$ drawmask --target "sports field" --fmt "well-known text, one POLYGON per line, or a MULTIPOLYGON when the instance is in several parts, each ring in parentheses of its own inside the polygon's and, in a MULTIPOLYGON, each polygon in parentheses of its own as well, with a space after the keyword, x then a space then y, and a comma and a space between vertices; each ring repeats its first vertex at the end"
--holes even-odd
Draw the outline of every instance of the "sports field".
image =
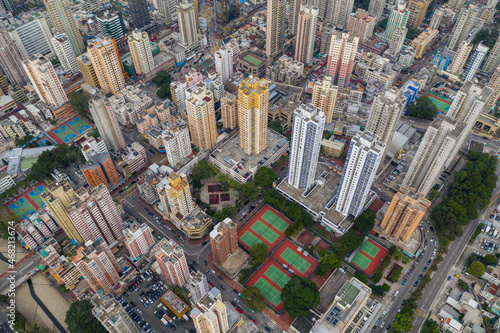
POLYGON ((92 127, 86 120, 78 116, 77 116, 72 119, 62 124, 58 127, 52 130, 47 134, 58 143, 67 143, 79 136, 88 130, 90 130, 92 127))
POLYGON ((38 146, 45 146, 54 145, 55 143, 55 142, 51 137, 46 134, 45 134, 39 138, 36 142, 37 142, 38 146))
POLYGON ((83 134, 86 131, 91 129, 91 125, 84 119, 78 116, 76 116, 76 117, 66 123, 69 127, 71 127, 73 131, 79 135, 83 134))
POLYGON ((240 243, 248 250, 253 245, 259 242, 263 242, 269 246, 271 252, 285 237, 284 233, 287 227, 293 223, 281 213, 276 210, 269 205, 266 204, 259 210, 245 223, 243 227, 238 230, 238 235, 240 243))
POLYGON ((41 181, 34 186, 28 189, 23 193, 18 196, 7 204, 7 207, 16 215, 21 218, 24 218, 26 214, 33 212, 44 206, 43 202, 40 196, 41 192, 47 192, 46 186, 45 182, 41 181))
POLYGON ((367 239, 362 245, 358 251, 351 260, 351 264, 355 266, 360 270, 371 276, 375 273, 384 257, 388 254, 388 250, 383 247, 371 239, 367 239))
POLYGON ((272 254, 271 257, 272 258, 281 265, 292 269, 293 273, 299 276, 306 277, 310 277, 317 267, 319 263, 315 258, 308 254, 306 254, 304 250, 294 243, 286 238, 272 254))
POLYGON ((248 62, 255 66, 260 66, 264 61, 261 59, 251 54, 247 54, 243 59, 248 62))
POLYGON ((427 96, 431 101, 438 109, 440 113, 446 115, 449 110, 450 104, 451 106, 451 101, 443 96, 442 96, 431 91, 427 95, 427 96))

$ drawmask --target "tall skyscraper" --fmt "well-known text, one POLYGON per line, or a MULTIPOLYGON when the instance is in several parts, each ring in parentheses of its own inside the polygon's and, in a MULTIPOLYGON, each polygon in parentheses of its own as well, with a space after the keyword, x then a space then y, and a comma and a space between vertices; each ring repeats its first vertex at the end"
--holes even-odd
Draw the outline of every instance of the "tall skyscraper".
POLYGON ((123 19, 121 11, 116 10, 115 12, 113 7, 106 6, 94 13, 98 29, 100 33, 104 35, 108 34, 112 39, 119 40, 126 35, 126 28, 123 19))
POLYGON ((289 13, 290 15, 289 20, 289 24, 290 30, 292 34, 297 34, 298 20, 299 13, 302 5, 306 4, 306 2, 302 0, 291 0, 290 3, 290 9, 289 13))
POLYGON ((413 188, 420 192, 425 196, 435 184, 435 180, 447 167, 446 160, 453 154, 454 146, 458 144, 460 137, 464 131, 465 124, 439 114, 428 128, 421 142, 404 179, 401 185, 407 188, 413 188))
POLYGON ((395 6, 392 7, 389 17, 385 32, 385 35, 389 40, 392 36, 393 32, 401 28, 405 27, 408 20, 409 14, 408 10, 405 7, 404 3, 400 2, 395 6))
POLYGON ((101 88, 105 94, 116 94, 122 90, 125 86, 125 81, 122 66, 115 41, 109 38, 103 38, 90 42, 87 51, 94 67, 95 72, 101 88))
POLYGON ((90 87, 95 88, 100 88, 99 82, 93 65, 92 62, 89 57, 88 53, 83 53, 83 54, 77 57, 76 60, 77 64, 79 68, 85 83, 89 85, 90 87))
POLYGON ((355 13, 350 14, 348 24, 348 30, 351 36, 358 37, 361 43, 362 43, 372 36, 376 24, 376 20, 375 16, 366 11, 362 9, 358 9, 355 13))
POLYGON ((224 128, 231 129, 238 127, 238 101, 235 95, 230 93, 226 92, 225 96, 221 100, 221 114, 224 128))
POLYGON ((406 104, 406 100, 400 90, 396 88, 392 88, 376 96, 373 102, 372 106, 366 127, 366 130, 380 137, 380 139, 387 147, 390 145, 398 123, 406 104))
POLYGON ((226 219, 216 225, 210 233, 210 239, 212 251, 212 259, 216 262, 221 265, 226 261, 229 256, 237 251, 238 247, 237 224, 233 222, 230 218, 226 218, 226 219))
POLYGON ((181 43, 184 47, 189 48, 197 42, 198 38, 196 24, 195 10, 192 3, 188 2, 187 0, 183 0, 177 7, 177 10, 179 29, 181 37, 181 43))
POLYGON ((144 224, 140 224, 137 222, 133 222, 128 228, 123 230, 123 234, 125 239, 124 242, 132 258, 136 259, 140 256, 148 253, 150 249, 155 243, 153 236, 148 225, 144 224))
POLYGON ((268 109, 268 99, 269 93, 267 80, 251 76, 239 84, 238 101, 238 115, 240 142, 240 147, 247 155, 260 154, 267 146, 268 109))
POLYGON ((217 51, 214 54, 216 72, 219 73, 223 83, 225 85, 228 80, 232 77, 233 73, 233 64, 234 58, 233 49, 230 45, 226 45, 217 51))
POLYGON ((454 27, 451 33, 451 36, 448 41, 447 48, 454 52, 463 40, 467 39, 478 13, 478 9, 476 5, 472 4, 467 7, 462 8, 460 12, 454 27))
POLYGON ((358 46, 359 38, 351 36, 346 30, 342 32, 337 32, 333 33, 331 39, 327 65, 327 69, 328 75, 332 77, 332 83, 338 86, 342 89, 347 87, 349 82, 354 65, 354 61, 358 46))
POLYGON ((9 32, 10 36, 15 42, 23 58, 26 59, 33 55, 38 54, 49 57, 49 58, 53 56, 53 52, 50 40, 52 36, 50 29, 44 17, 39 17, 41 18, 34 19, 20 26, 9 32))
POLYGON ((215 11, 216 23, 221 26, 225 26, 226 25, 235 19, 239 17, 240 11, 240 6, 239 1, 235 0, 215 0, 215 11))
POLYGON ((209 285, 206 277, 202 272, 197 272, 192 275, 190 280, 186 283, 184 287, 190 291, 192 301, 197 302, 205 295, 209 292, 211 287, 209 285))
POLYGON ((98 90, 93 93, 89 104, 89 108, 102 139, 103 139, 108 150, 112 150, 117 151, 125 148, 126 144, 122 133, 117 121, 115 112, 111 108, 109 101, 105 96, 103 92, 98 90))
POLYGON ((229 328, 226 305, 222 301, 220 291, 216 289, 212 289, 210 292, 203 296, 191 312, 191 318, 192 318, 197 332, 212 333, 228 332, 229 328))
POLYGON ((23 58, 16 44, 8 32, 2 32, 0 35, 0 65, 8 81, 12 84, 16 84, 20 87, 22 87, 29 81, 29 77, 23 68, 22 63, 23 58))
POLYGON ((384 229, 385 234, 396 240, 400 239, 405 242, 409 241, 416 228, 417 228, 431 204, 430 200, 427 200, 422 192, 418 192, 412 188, 401 187, 394 197, 393 197, 381 224, 381 228, 384 229))
POLYGON ((114 166, 111 158, 109 154, 105 153, 103 154, 96 154, 89 157, 90 164, 88 164, 82 167, 81 170, 86 181, 91 187, 96 186, 103 184, 108 187, 116 184, 120 179, 120 177, 116 170, 114 166))
POLYGON ((189 130, 193 144, 201 149, 210 149, 215 145, 217 138, 216 116, 215 114, 213 93, 201 82, 187 90, 189 95, 186 100, 186 106, 189 126, 189 130))
POLYGON ((271 58, 281 51, 284 45, 285 19, 285 11, 287 3, 285 0, 269 0, 267 3, 267 12, 266 43, 266 57, 271 58))
POLYGON ((90 286, 96 293, 112 293, 115 286, 119 283, 120 279, 119 273, 121 269, 116 259, 112 253, 108 245, 102 240, 98 240, 94 242, 87 242, 82 252, 83 258, 73 263, 74 264, 90 286))
POLYGON ((404 45, 404 42, 409 28, 403 27, 399 29, 398 29, 393 32, 389 42, 389 48, 387 52, 392 56, 395 57, 399 55, 404 45))
POLYGON ((497 39, 497 40, 493 47, 490 51, 488 55, 487 59, 483 67, 483 71, 489 75, 493 74, 500 64, 500 39, 497 39))
POLYGON ((352 215, 355 217, 362 213, 369 192, 374 180, 377 170, 386 147, 379 137, 367 131, 356 134, 352 139, 349 148, 349 150, 340 183, 340 188, 337 197, 336 210, 345 216, 352 215))
POLYGON ((375 16, 376 20, 377 23, 381 20, 384 8, 385 8, 387 1, 385 0, 370 0, 369 5, 368 12, 375 16))
POLYGON ((22 64, 37 94, 41 100, 47 104, 51 104, 56 108, 60 107, 64 104, 69 101, 63 87, 56 74, 51 62, 41 55, 32 55, 29 59, 25 60, 22 64))
POLYGON ((71 42, 75 55, 77 56, 84 52, 85 48, 79 29, 77 27, 70 2, 67 0, 43 0, 45 6, 49 14, 54 28, 57 33, 66 33, 66 34, 71 42))
POLYGON ((426 14, 430 1, 426 0, 409 0, 407 7, 409 14, 408 20, 406 26, 413 28, 418 28, 422 22, 426 14))
POLYGON ((325 21, 332 24, 341 29, 345 29, 347 27, 348 21, 349 16, 353 11, 354 0, 333 0, 328 2, 326 10, 326 14, 325 21))
POLYGON ((178 110, 186 110, 186 92, 188 87, 186 82, 175 81, 170 84, 170 86, 172 99, 176 106, 177 106, 178 110))
POLYGON ((154 70, 155 68, 151 46, 147 32, 142 32, 136 29, 128 37, 128 42, 132 59, 134 64, 135 70, 137 75, 146 74, 154 70))
POLYGON ((448 71, 453 74, 460 74, 463 72, 463 68, 468 58, 473 46, 470 43, 470 39, 468 39, 461 42, 453 59, 453 60, 447 70, 448 71))
POLYGON ((148 4, 146 0, 128 0, 129 11, 131 18, 132 24, 135 28, 140 29, 146 25, 150 24, 151 20, 149 14, 148 8, 148 4))
POLYGON ((169 162, 172 166, 179 166, 183 165, 187 162, 187 158, 192 154, 191 142, 188 127, 186 122, 183 120, 176 123, 172 122, 167 129, 163 131, 161 135, 164 143, 166 156, 169 162))
POLYGON ((292 135, 290 149, 290 159, 288 173, 288 183, 297 189, 302 188, 305 190, 311 187, 315 181, 317 165, 319 156, 325 123, 325 116, 321 109, 311 104, 302 104, 294 111, 294 117, 292 135))
POLYGON ((90 299, 94 307, 92 310, 93 315, 104 327, 109 333, 140 333, 141 330, 128 314, 118 301, 112 295, 104 295, 95 295, 90 299))
POLYGON ((183 217, 187 217, 195 208, 195 204, 191 195, 189 183, 185 174, 178 174, 174 172, 168 176, 168 184, 163 188, 159 189, 159 194, 163 207, 171 214, 175 215, 179 214, 183 217))
POLYGON ((332 123, 333 118, 339 87, 332 84, 332 77, 326 77, 321 80, 315 81, 313 89, 312 100, 312 104, 317 107, 321 109, 325 115, 326 119, 326 123, 332 123))
POLYGON ((79 72, 79 68, 77 63, 75 54, 71 44, 71 42, 65 33, 61 33, 53 37, 51 40, 52 45, 57 56, 62 66, 66 72, 71 74, 75 74, 79 72))
POLYGON ((189 270, 186 258, 183 249, 175 241, 164 238, 158 243, 157 243, 153 249, 158 264, 164 278, 171 284, 181 287, 190 280, 189 270))
POLYGON ((476 75, 489 49, 488 47, 481 44, 477 45, 477 46, 475 51, 464 74, 464 80, 467 81, 472 81, 476 75))
POLYGON ((296 42, 295 53, 295 60, 302 62, 305 64, 311 64, 313 59, 314 51, 315 39, 316 35, 318 14, 318 8, 314 6, 306 5, 302 5, 299 12, 298 17, 298 25, 296 42))

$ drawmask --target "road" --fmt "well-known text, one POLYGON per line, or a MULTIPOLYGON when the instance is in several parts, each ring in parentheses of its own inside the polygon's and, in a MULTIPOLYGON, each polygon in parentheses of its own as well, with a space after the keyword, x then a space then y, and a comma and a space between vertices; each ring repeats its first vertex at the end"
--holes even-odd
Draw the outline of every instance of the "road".
MULTIPOLYGON (((30 275, 37 269, 40 261, 40 258, 37 254, 28 259, 16 268, 15 279, 16 283, 19 283, 22 279, 26 279, 30 275)), ((0 293, 5 295, 10 286, 10 281, 6 279, 13 273, 10 273, 5 275, 5 276, 0 282, 0 293)))

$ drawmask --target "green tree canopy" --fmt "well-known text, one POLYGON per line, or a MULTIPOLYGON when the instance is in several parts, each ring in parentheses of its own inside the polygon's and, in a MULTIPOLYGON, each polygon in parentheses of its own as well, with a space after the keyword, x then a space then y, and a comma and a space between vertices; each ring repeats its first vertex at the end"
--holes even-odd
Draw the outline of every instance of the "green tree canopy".
POLYGON ((320 262, 316 272, 317 275, 322 276, 330 271, 331 269, 336 268, 340 268, 341 266, 341 260, 337 255, 330 251, 322 249, 318 250, 320 257, 320 262))
POLYGON ((409 27, 407 33, 406 38, 410 40, 413 40, 416 36, 417 38, 418 30, 415 28, 413 28, 409 27))
POLYGON ((74 91, 70 93, 69 92, 68 96, 71 107, 81 115, 87 118, 88 118, 88 112, 87 114, 88 106, 88 102, 89 100, 87 96, 85 96, 82 92, 76 91, 74 91))
POLYGON ((153 80, 154 84, 160 87, 157 92, 158 97, 162 99, 166 99, 167 98, 171 100, 172 99, 171 94, 170 85, 171 81, 171 77, 169 73, 166 71, 162 71, 158 72, 153 80))
POLYGON ((366 233, 372 230, 374 226, 375 222, 376 215, 376 211, 371 209, 367 209, 353 221, 356 228, 362 232, 366 233))
POLYGON ((484 261, 486 265, 492 265, 496 264, 498 260, 495 255, 491 254, 486 254, 488 255, 484 256, 484 261))
POLYGON ((260 265, 266 260, 268 256, 269 248, 267 244, 263 243, 257 243, 250 247, 249 251, 250 257, 250 265, 254 267, 256 267, 260 265))
POLYGON ((438 109, 427 96, 422 96, 417 99, 415 103, 408 105, 408 115, 412 117, 423 119, 434 119, 438 113, 438 109))
POLYGON ((276 174, 272 168, 266 167, 262 167, 257 170, 257 171, 255 175, 255 182, 260 186, 271 186, 276 179, 276 174))
POLYGON ((204 179, 208 179, 214 176, 215 176, 218 171, 217 168, 206 160, 201 160, 193 166, 191 172, 192 172, 192 176, 193 178, 204 179))
POLYGON ((483 275, 485 272, 485 265, 478 261, 474 261, 471 265, 469 269, 469 273, 473 276, 479 277, 483 275))
POLYGON ((285 286, 282 291, 281 298, 286 312, 293 317, 305 317, 308 313, 310 309, 315 307, 319 304, 320 300, 319 292, 316 284, 307 278, 294 275, 285 286))
POLYGON ((89 300, 82 300, 84 301, 75 302, 71 304, 69 309, 66 313, 65 323, 68 325, 68 331, 71 333, 80 333, 101 332, 105 332, 105 330, 97 319, 95 319, 92 313, 93 306, 89 300), (87 326, 91 325, 95 330, 91 331, 87 330, 87 326))
POLYGON ((395 319, 395 320, 392 327, 396 332, 400 331, 405 332, 410 332, 413 327, 413 311, 408 307, 406 306, 402 308, 400 312, 396 314, 395 319))
POLYGON ((239 195, 239 199, 242 203, 243 202, 254 200, 258 198, 260 196, 261 192, 255 185, 254 183, 250 182, 244 184, 240 184, 237 188, 239 195))
POLYGON ((476 45, 482 42, 482 44, 486 46, 491 49, 494 45, 499 37, 499 33, 497 29, 493 29, 490 31, 485 29, 481 29, 476 35, 473 41, 473 44, 476 45))
POLYGON ((262 312, 266 306, 266 300, 264 296, 260 290, 258 288, 254 287, 248 287, 243 290, 242 295, 244 296, 244 300, 247 305, 251 309, 255 312, 262 312))
POLYGON ((273 121, 269 121, 268 123, 268 127, 277 132, 281 134, 283 133, 282 127, 279 122, 273 121))
POLYGON ((426 320, 422 329, 421 333, 439 333, 438 325, 433 321, 429 320, 426 320))
POLYGON ((93 129, 89 132, 89 135, 96 139, 100 137, 100 134, 98 129, 97 128, 97 127, 93 129))

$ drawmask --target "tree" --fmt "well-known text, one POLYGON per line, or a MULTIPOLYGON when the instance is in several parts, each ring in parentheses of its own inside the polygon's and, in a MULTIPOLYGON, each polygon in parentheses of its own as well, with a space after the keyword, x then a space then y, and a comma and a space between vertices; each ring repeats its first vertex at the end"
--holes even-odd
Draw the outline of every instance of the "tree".
POLYGON ((427 96, 422 96, 417 99, 416 103, 410 104, 408 107, 408 115, 412 117, 423 119, 434 119, 437 114, 439 110, 438 109, 427 96))
POLYGON ((497 259, 495 255, 491 254, 487 254, 484 258, 484 261, 486 265, 493 265, 497 263, 497 259))
POLYGON ((162 71, 158 72, 153 80, 153 83, 158 86, 160 86, 164 84, 170 84, 171 82, 171 78, 170 74, 166 71, 162 71))
POLYGON ((89 132, 89 135, 96 139, 100 137, 100 134, 98 129, 96 128, 98 127, 94 128, 89 132))
POLYGON ((478 261, 474 261, 471 265, 469 269, 469 273, 473 276, 479 277, 483 275, 485 272, 485 267, 482 263, 478 261))
POLYGON ((406 39, 412 40, 417 36, 418 30, 414 28, 409 27, 407 32, 406 39))
POLYGON ((422 328, 421 333, 439 333, 438 325, 433 321, 431 320, 426 320, 423 327, 422 328))
POLYGON ((69 309, 66 313, 65 323, 68 325, 68 329, 70 333, 85 333, 90 332, 85 328, 91 324, 94 328, 99 326, 103 329, 96 328, 99 329, 91 332, 105 332, 104 328, 94 317, 92 313, 93 306, 89 300, 85 300, 77 302, 71 304, 69 309), (93 321, 98 322, 93 324, 93 321))
POLYGON ((283 130, 281 124, 279 122, 273 121, 269 121, 268 123, 268 127, 277 132, 281 134, 282 134, 283 130))
POLYGON ((328 251, 329 250, 320 249, 319 252, 320 258, 320 262, 316 272, 317 275, 322 276, 330 271, 331 269, 336 268, 340 268, 341 266, 341 260, 337 255, 332 252, 328 251))
POLYGON ((191 172, 192 172, 192 176, 193 178, 204 179, 208 179, 216 175, 218 171, 216 167, 205 160, 201 160, 193 166, 191 172))
POLYGON ((360 215, 354 220, 354 224, 358 230, 359 230, 364 233, 366 233, 372 230, 375 224, 376 212, 375 210, 367 209, 360 215))
POLYGON ((88 324, 83 332, 84 333, 108 333, 108 332, 101 323, 97 320, 94 320, 88 324))
POLYGON ((260 190, 256 187, 254 183, 250 183, 240 184, 237 189, 239 194, 239 199, 242 203, 243 202, 249 201, 257 199, 260 195, 261 194, 260 190))
POLYGON ((267 187, 267 186, 271 186, 276 179, 276 174, 272 168, 266 167, 262 167, 257 170, 257 171, 254 178, 256 183, 260 186, 267 187))
POLYGON ((395 316, 395 320, 392 327, 396 331, 410 332, 413 327, 413 311, 408 307, 406 306, 401 309, 401 311, 395 316))
POLYGON ((26 322, 25 327, 20 329, 19 332, 22 333, 48 333, 50 332, 48 328, 44 327, 40 327, 37 323, 31 322, 26 322))
POLYGON ((320 300, 319 292, 316 284, 307 278, 294 275, 284 287, 281 294, 281 299, 285 309, 290 316, 295 317, 305 317, 308 313, 310 309, 315 307, 319 304, 320 300))
POLYGON ((81 92, 77 91, 72 91, 68 96, 71 107, 81 115, 87 118, 88 116, 87 109, 88 111, 88 97, 86 96, 81 92))
POLYGON ((492 29, 491 31, 483 29, 476 34, 476 35, 473 41, 473 44, 476 45, 480 43, 480 42, 491 49, 493 47, 497 40, 499 36, 497 29, 492 29))
POLYGON ((242 295, 244 296, 244 300, 247 305, 251 309, 255 312, 262 312, 264 309, 266 305, 266 300, 264 296, 260 290, 258 288, 254 287, 248 287, 243 290, 242 295))
POLYGON ((165 98, 171 99, 170 85, 164 84, 158 89, 157 94, 157 96, 161 98, 162 99, 167 99, 165 98))
POLYGON ((249 251, 250 257, 250 265, 254 267, 256 267, 260 265, 266 260, 268 256, 269 248, 267 244, 263 243, 257 243, 250 247, 249 251))

